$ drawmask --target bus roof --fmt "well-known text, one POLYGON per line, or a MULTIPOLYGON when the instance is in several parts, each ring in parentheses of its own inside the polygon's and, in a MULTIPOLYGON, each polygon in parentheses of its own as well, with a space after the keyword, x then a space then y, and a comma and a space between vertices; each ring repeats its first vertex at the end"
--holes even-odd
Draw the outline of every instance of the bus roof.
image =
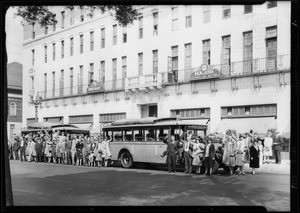
POLYGON ((207 125, 197 123, 197 122, 181 120, 176 118, 149 118, 145 119, 144 118, 140 119, 125 119, 119 120, 114 122, 109 125, 104 126, 103 129, 116 129, 123 128, 142 127, 140 128, 147 127, 154 127, 173 126, 194 126, 203 129, 207 129, 207 125))
POLYGON ((28 129, 50 129, 56 127, 73 127, 77 128, 77 127, 71 124, 63 124, 59 123, 45 122, 36 122, 28 125, 28 129))

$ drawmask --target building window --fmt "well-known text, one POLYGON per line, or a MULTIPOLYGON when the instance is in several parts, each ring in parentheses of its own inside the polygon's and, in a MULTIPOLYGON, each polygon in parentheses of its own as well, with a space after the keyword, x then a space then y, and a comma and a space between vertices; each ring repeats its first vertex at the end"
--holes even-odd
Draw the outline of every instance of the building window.
POLYGON ((56 48, 54 47, 56 47, 55 43, 52 44, 53 48, 53 62, 55 60, 55 56, 56 48))
POLYGON ((105 48, 105 28, 102 28, 101 31, 101 48, 105 48))
POLYGON ((143 75, 143 53, 138 53, 138 71, 139 75, 143 75))
POLYGON ((185 44, 185 69, 190 69, 192 66, 192 45, 190 42, 189 44, 185 44))
POLYGON ((128 57, 124 56, 122 58, 122 78, 126 78, 127 76, 127 58, 128 57))
POLYGON ((275 104, 267 104, 265 105, 260 105, 240 106, 235 106, 225 107, 221 107, 221 116, 222 118, 227 117, 260 117, 277 116, 277 105, 275 104))
POLYGON ((243 57, 244 61, 243 74, 252 73, 252 68, 253 50, 253 35, 252 31, 250 32, 246 32, 243 34, 244 38, 244 52, 243 57))
POLYGON ((74 24, 74 12, 73 8, 71 9, 70 10, 70 25, 73 26, 74 24))
POLYGON ((99 117, 99 121, 102 123, 106 123, 116 121, 114 120, 126 119, 126 113, 112 113, 108 114, 100 114, 99 117))
POLYGON ((44 117, 43 120, 44 122, 59 123, 63 123, 63 117, 44 117))
POLYGON ((113 89, 116 89, 117 73, 117 60, 115 57, 113 60, 112 58, 112 63, 113 73, 112 71, 113 75, 113 89))
POLYGON ((116 45, 117 43, 117 25, 113 25, 113 45, 116 45))
POLYGON ((277 1, 267 1, 267 7, 268 9, 271 8, 277 7, 277 1))
MULTIPOLYGON (((56 31, 56 25, 57 24, 53 23, 53 32, 56 31)), ((56 14, 54 14, 54 21, 56 18, 56 14)))
POLYGON ((100 82, 103 82, 104 84, 105 80, 105 61, 101 61, 100 64, 101 69, 100 72, 100 82))
POLYGON ((173 7, 172 10, 172 31, 177 31, 178 29, 178 7, 173 7))
POLYGON ((200 118, 206 119, 210 118, 210 108, 195 108, 191 109, 178 109, 170 110, 171 112, 171 117, 174 117, 182 119, 202 119, 200 118))
POLYGON ((73 93, 74 79, 73 67, 71 67, 70 70, 70 95, 74 94, 73 93))
POLYGON ((78 93, 81 94, 83 93, 83 67, 81 64, 79 67, 78 85, 78 93))
POLYGON ((267 59, 266 64, 266 69, 269 71, 275 71, 277 66, 277 28, 278 27, 274 26, 272 27, 266 28, 266 55, 267 59))
POLYGON ((83 13, 80 17, 81 22, 84 22, 84 16, 83 13))
POLYGON ((83 41, 83 35, 84 34, 80 35, 80 54, 84 53, 83 52, 83 44, 84 46, 83 41))
POLYGON ((93 51, 94 49, 94 32, 92 32, 94 31, 90 32, 90 51, 93 51))
POLYGON ((69 116, 69 124, 78 123, 92 123, 93 121, 93 115, 79 115, 77 116, 69 116))
POLYGON ((44 34, 48 34, 48 26, 45 26, 44 30, 44 34))
POLYGON ((230 74, 231 56, 231 47, 230 36, 225 36, 223 37, 222 38, 222 47, 221 64, 221 73, 224 75, 228 75, 230 74))
POLYGON ((203 43, 203 64, 207 64, 210 65, 211 57, 210 59, 211 52, 210 54, 211 49, 210 44, 210 40, 204 40, 203 43))
POLYGON ((62 21, 61 25, 63 29, 65 26, 65 11, 62 11, 61 13, 62 21))
POLYGON ((62 40, 61 43, 61 58, 64 58, 64 40, 62 40))
POLYGON ((44 46, 44 53, 45 59, 45 63, 47 63, 47 46, 44 46))
POLYGON ((89 85, 93 83, 94 77, 94 63, 90 63, 90 69, 88 79, 88 83, 89 85))
POLYGON ((74 38, 72 38, 74 37, 70 38, 70 56, 73 56, 74 52, 74 38))
POLYGON ((253 9, 253 5, 245 5, 244 8, 244 14, 252 13, 253 9))
POLYGON ((32 24, 32 39, 36 38, 35 37, 35 24, 32 24))
POLYGON ((158 35, 158 12, 154 12, 156 13, 153 13, 153 35, 158 35))
POLYGON ((44 73, 44 96, 46 99, 47 95, 47 73, 44 73))
POLYGON ((138 21, 139 19, 139 27, 138 25, 139 29, 139 33, 138 38, 141 39, 143 38, 143 17, 139 17, 138 21))
POLYGON ((64 94, 64 70, 61 70, 61 74, 60 83, 59 88, 60 86, 60 96, 61 98, 64 94))
POLYGON ((10 116, 17 116, 17 108, 16 103, 12 102, 10 104, 10 116))
POLYGON ((185 24, 186 28, 192 27, 192 6, 186 6, 185 9, 186 7, 186 11, 185 24))
POLYGON ((158 50, 153 50, 153 73, 155 73, 153 74, 158 73, 158 50))
POLYGON ((31 50, 32 54, 32 66, 36 65, 35 64, 35 50, 33 49, 31 50))
POLYGON ((174 46, 170 48, 172 48, 172 76, 173 82, 177 82, 178 80, 178 46, 174 46))
POLYGON ((203 23, 209 23, 210 21, 210 6, 203 6, 203 23))
POLYGON ((14 134, 15 126, 15 124, 10 124, 10 138, 13 138, 14 134))
POLYGON ((122 37, 123 43, 127 43, 127 27, 123 27, 123 36, 122 37))
POLYGON ((228 5, 224 6, 223 7, 223 19, 227 19, 230 18, 231 14, 230 13, 230 6, 228 5))
POLYGON ((52 74, 52 97, 55 97, 55 71, 53 71, 52 74))

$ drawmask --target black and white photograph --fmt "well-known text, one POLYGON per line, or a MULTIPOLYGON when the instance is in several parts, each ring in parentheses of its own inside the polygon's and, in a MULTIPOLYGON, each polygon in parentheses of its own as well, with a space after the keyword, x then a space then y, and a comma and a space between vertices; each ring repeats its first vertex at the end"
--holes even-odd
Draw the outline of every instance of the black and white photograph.
POLYGON ((292 79, 291 72, 293 43, 291 39, 292 13, 292 1, 267 1, 251 4, 204 4, 197 4, 127 5, 51 5, 10 6, 5 12, 5 47, 7 55, 7 117, 5 148, 8 172, 6 178, 7 205, 19 207, 75 206, 90 207, 108 206, 121 207, 128 206, 151 207, 181 206, 236 207, 261 207, 268 211, 291 211, 291 89, 292 79))

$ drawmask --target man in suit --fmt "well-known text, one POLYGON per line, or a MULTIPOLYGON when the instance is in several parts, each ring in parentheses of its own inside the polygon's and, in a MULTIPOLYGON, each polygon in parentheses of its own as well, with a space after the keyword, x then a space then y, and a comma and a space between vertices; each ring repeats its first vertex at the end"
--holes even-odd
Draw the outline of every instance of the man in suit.
POLYGON ((22 163, 24 158, 25 163, 27 161, 26 156, 25 150, 26 150, 27 145, 25 139, 25 135, 22 135, 24 136, 19 139, 21 139, 20 146, 20 159, 22 163))
POLYGON ((277 164, 281 164, 281 157, 282 145, 284 144, 284 140, 280 133, 277 131, 276 130, 276 135, 274 139, 273 146, 274 144, 275 163, 277 164))
POLYGON ((163 142, 167 144, 167 157, 168 169, 169 173, 174 172, 175 174, 176 170, 176 157, 178 145, 178 143, 175 139, 175 136, 173 135, 170 137, 166 136, 163 142))
POLYGON ((191 174, 192 170, 192 150, 189 148, 193 146, 192 141, 192 131, 189 131, 187 136, 187 140, 183 140, 183 151, 185 166, 185 174, 191 174))

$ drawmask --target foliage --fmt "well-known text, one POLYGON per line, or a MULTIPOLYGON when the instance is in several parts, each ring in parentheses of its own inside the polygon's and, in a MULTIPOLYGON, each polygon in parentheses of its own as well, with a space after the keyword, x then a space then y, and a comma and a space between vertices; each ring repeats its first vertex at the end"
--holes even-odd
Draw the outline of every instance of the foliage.
MULTIPOLYGON (((137 19, 139 15, 140 15, 138 11, 137 6, 129 5, 79 5, 78 7, 83 10, 88 10, 89 12, 88 14, 91 18, 94 14, 94 10, 99 10, 103 13, 107 12, 122 26, 126 26, 133 23, 133 21, 137 19)), ((51 12, 47 6, 18 6, 15 16, 19 16, 23 18, 22 24, 28 23, 33 25, 37 23, 44 27, 45 26, 52 25, 57 23, 54 12, 51 12)), ((74 10, 75 6, 69 5, 64 7, 70 10, 74 10)))

